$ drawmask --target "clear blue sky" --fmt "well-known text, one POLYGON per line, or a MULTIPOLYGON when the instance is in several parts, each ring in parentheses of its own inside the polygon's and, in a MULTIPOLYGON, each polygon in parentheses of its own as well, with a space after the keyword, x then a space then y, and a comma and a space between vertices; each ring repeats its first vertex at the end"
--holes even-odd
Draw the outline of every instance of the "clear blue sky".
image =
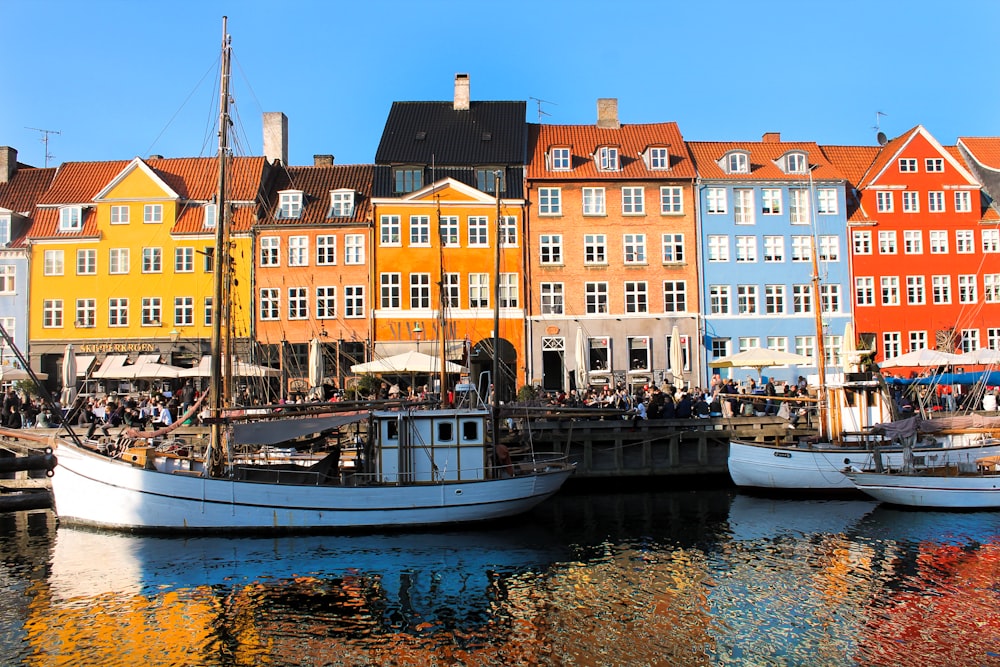
POLYGON ((261 113, 281 110, 289 117, 290 163, 311 165, 313 154, 335 154, 337 163, 372 163, 389 107, 394 100, 450 100, 456 72, 470 73, 472 100, 527 100, 529 121, 538 120, 535 98, 543 99, 544 123, 595 123, 597 97, 618 97, 622 123, 676 121, 687 140, 757 140, 764 132, 779 131, 786 140, 812 140, 825 144, 874 144, 876 111, 884 112, 880 127, 891 138, 920 123, 946 146, 961 136, 1000 136, 1000 105, 994 30, 1000 23, 1000 0, 852 0, 550 1, 244 0, 224 2, 213 0, 0 0, 4 63, 0 68, 0 144, 17 147, 20 161, 42 167, 46 157, 38 128, 62 132, 49 138, 50 167, 63 161, 122 159, 158 153, 171 157, 213 155, 217 75, 222 15, 228 15, 234 50, 233 88, 240 154, 262 154, 261 113))

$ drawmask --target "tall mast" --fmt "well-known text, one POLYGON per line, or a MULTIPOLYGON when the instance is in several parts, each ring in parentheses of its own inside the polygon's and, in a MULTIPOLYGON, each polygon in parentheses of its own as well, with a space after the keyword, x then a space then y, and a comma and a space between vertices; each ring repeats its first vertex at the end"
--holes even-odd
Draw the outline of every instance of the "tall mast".
POLYGON ((813 165, 807 165, 809 172, 810 223, 812 227, 811 241, 812 289, 815 316, 817 367, 818 372, 817 405, 818 432, 821 440, 825 434, 826 407, 826 376, 824 331, 822 319, 822 310, 819 269, 818 264, 818 241, 816 225, 816 217, 815 194, 812 173, 813 165))
POLYGON ((494 187, 496 198, 496 241, 494 275, 493 303, 493 339, 492 378, 493 382, 492 399, 492 440, 495 444, 499 442, 499 378, 500 367, 499 332, 500 286, 500 261, 502 238, 500 183, 501 173, 498 169, 494 174, 494 187))
POLYGON ((214 280, 211 346, 210 409, 210 441, 206 456, 209 476, 221 476, 223 472, 224 456, 222 441, 222 412, 225 400, 223 378, 226 374, 222 367, 223 353, 223 325, 225 320, 226 296, 225 284, 228 280, 228 218, 228 206, 226 200, 229 114, 228 109, 231 46, 227 28, 227 17, 223 16, 222 61, 220 83, 220 106, 218 160, 218 188, 216 197, 217 213, 214 261, 214 280))
POLYGON ((444 265, 444 248, 446 241, 441 222, 440 193, 437 197, 437 204, 439 264, 439 310, 438 315, 439 349, 438 359, 440 367, 439 372, 439 403, 441 407, 445 407, 449 389, 447 381, 447 351, 446 347, 448 338, 446 308, 448 304, 448 298, 444 265))

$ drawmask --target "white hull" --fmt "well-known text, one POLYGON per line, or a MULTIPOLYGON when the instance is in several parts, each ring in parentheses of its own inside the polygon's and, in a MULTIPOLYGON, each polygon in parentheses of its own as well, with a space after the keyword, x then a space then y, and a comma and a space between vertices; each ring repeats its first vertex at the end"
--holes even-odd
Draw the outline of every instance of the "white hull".
POLYGON ((216 479, 148 470, 61 442, 56 451, 59 463, 51 483, 59 522, 123 530, 176 531, 203 531, 305 530, 408 527, 473 522, 500 518, 525 512, 555 493, 572 473, 572 468, 564 465, 511 478, 414 484, 357 486, 276 484, 216 479))
MULTIPOLYGON (((865 449, 836 446, 821 448, 799 448, 731 440, 728 459, 728 468, 733 481, 738 487, 779 490, 824 491, 853 490, 856 486, 843 472, 845 468, 868 469, 874 466, 871 452, 865 449)), ((973 464, 977 458, 1000 454, 1000 444, 943 447, 922 447, 914 450, 914 455, 922 458, 927 466, 964 463, 973 464)), ((889 467, 900 468, 903 463, 902 449, 882 450, 882 461, 889 467)))
POLYGON ((849 474, 856 488, 879 501, 896 505, 932 509, 1000 509, 1000 475, 992 474, 985 475, 951 476, 885 474, 864 472, 849 474))

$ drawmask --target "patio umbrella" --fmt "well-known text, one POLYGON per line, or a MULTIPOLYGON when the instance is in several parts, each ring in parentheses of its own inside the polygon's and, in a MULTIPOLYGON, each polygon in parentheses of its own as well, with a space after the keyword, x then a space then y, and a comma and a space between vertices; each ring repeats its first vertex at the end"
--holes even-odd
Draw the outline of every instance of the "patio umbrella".
POLYGON ((310 341, 309 354, 309 383, 311 388, 319 387, 322 383, 325 372, 321 343, 318 338, 314 338, 310 341))
MULTIPOLYGON (((29 379, 30 376, 27 370, 9 365, 5 364, 0 366, 0 382, 11 382, 21 380, 29 379)), ((39 372, 35 375, 40 379, 45 379, 48 375, 39 372)))
MULTIPOLYGON (((352 373, 361 374, 406 373, 435 373, 440 371, 440 361, 437 357, 414 351, 371 361, 366 363, 356 364, 351 367, 352 373)), ((451 362, 446 362, 445 370, 449 373, 458 373, 465 372, 466 368, 451 362)))
POLYGON ((970 364, 991 365, 996 365, 1000 364, 1000 350, 988 348, 981 348, 961 355, 963 360, 962 363, 970 364))
POLYGON ((62 382, 63 388, 61 393, 60 402, 62 406, 71 406, 76 397, 77 365, 75 352, 72 344, 67 344, 64 353, 62 371, 62 382))
POLYGON ((765 367, 792 365, 813 365, 813 360, 809 357, 779 350, 774 350, 767 348, 751 348, 745 351, 719 358, 709 363, 711 368, 755 368, 761 377, 761 369, 765 367))
POLYGON ((880 368, 905 367, 936 367, 967 363, 963 356, 938 350, 933 350, 924 348, 900 355, 884 361, 880 364, 880 368))
POLYGON ((582 326, 578 327, 576 342, 576 374, 578 390, 583 391, 588 385, 587 361, 586 338, 582 326))
POLYGON ((672 327, 669 354, 669 361, 671 373, 673 377, 672 385, 679 387, 683 387, 684 381, 683 370, 683 357, 679 329, 676 325, 672 327))

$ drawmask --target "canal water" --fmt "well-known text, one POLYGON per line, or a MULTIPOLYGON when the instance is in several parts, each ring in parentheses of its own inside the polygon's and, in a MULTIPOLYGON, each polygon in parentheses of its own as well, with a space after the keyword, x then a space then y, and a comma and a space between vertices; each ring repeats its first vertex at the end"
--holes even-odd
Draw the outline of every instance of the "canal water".
POLYGON ((50 511, 0 515, 0 664, 5 665, 587 665, 1000 665, 1000 515, 993 513, 942 513, 893 510, 871 502, 769 499, 715 490, 588 494, 562 493, 526 517, 485 529, 375 535, 213 538, 134 537, 57 528, 50 511))

